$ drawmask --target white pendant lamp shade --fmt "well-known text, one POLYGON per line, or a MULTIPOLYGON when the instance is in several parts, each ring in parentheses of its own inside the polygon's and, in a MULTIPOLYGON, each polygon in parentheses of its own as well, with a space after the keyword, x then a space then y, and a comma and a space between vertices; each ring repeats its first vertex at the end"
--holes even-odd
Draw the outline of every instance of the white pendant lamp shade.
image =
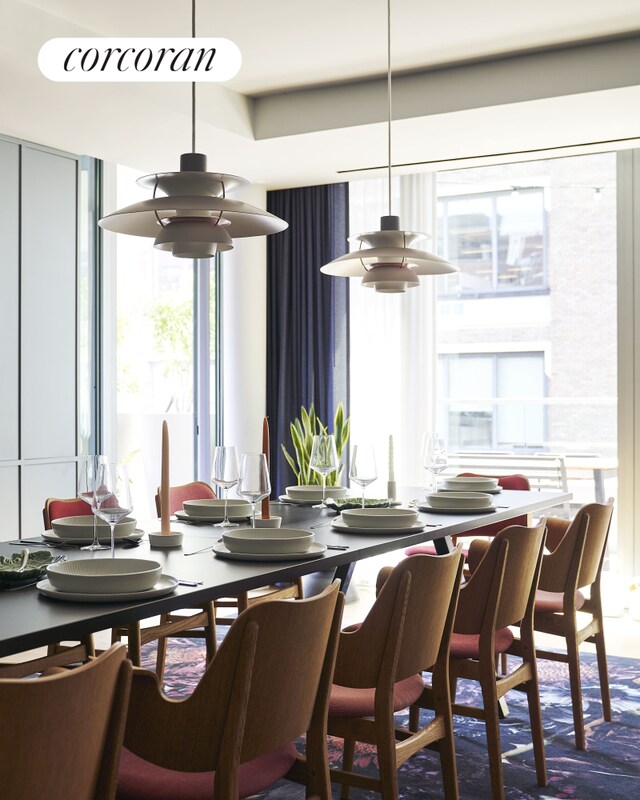
POLYGON ((174 256, 184 258, 210 258, 217 252, 233 249, 233 239, 276 233, 289 227, 285 221, 253 205, 226 197, 227 191, 249 183, 242 178, 222 173, 211 173, 206 171, 206 156, 198 153, 182 154, 180 172, 155 174, 142 177, 136 182, 144 188, 153 188, 154 197, 118 210, 98 221, 101 227, 114 232, 153 238, 155 248, 171 251, 174 256), (163 191, 167 196, 156 196, 156 191, 163 191))
POLYGON ((398 293, 419 285, 418 275, 435 275, 458 272, 458 267, 435 255, 412 245, 428 238, 426 234, 399 230, 399 217, 390 215, 381 217, 381 230, 362 234, 348 240, 360 242, 360 249, 346 254, 321 267, 321 273, 343 277, 363 277, 362 285, 380 292, 391 293, 398 293))

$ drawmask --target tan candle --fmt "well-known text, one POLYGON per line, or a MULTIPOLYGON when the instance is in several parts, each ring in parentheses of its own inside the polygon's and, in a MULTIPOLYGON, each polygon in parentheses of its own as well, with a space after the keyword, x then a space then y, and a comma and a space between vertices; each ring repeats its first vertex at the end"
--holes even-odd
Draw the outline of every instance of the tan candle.
POLYGON ((162 450, 161 473, 160 498, 161 502, 161 534, 166 535, 170 534, 170 526, 169 487, 170 483, 169 474, 169 441, 168 426, 165 419, 162 425, 162 450))
MULTIPOLYGON (((269 431, 268 418, 264 416, 263 425, 263 430, 262 451, 266 457, 267 464, 269 467, 269 431)), ((262 500, 262 519, 270 519, 270 502, 268 496, 262 500)))

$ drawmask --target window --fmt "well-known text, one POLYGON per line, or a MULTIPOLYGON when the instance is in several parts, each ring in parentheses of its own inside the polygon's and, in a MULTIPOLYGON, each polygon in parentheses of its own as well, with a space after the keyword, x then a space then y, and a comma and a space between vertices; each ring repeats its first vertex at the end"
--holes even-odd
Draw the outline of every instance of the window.
POLYGON ((483 295, 510 292, 529 292, 546 289, 546 257, 544 191, 538 187, 506 191, 441 197, 438 202, 438 253, 459 266, 462 271, 443 280, 441 290, 442 295, 483 295))
POLYGON ((445 434, 448 450, 507 450, 519 452, 538 451, 545 446, 546 408, 542 402, 546 393, 546 384, 544 372, 544 353, 518 353, 454 354, 440 355, 440 378, 439 429, 445 434))

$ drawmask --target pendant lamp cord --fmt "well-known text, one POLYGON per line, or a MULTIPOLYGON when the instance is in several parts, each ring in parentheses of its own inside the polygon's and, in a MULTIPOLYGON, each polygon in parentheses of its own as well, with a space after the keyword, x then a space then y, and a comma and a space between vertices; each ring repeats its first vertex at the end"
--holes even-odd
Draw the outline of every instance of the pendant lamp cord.
MULTIPOLYGON (((191 85, 191 103, 192 107, 191 112, 191 123, 192 131, 191 144, 192 152, 196 153, 196 83, 194 80, 191 85)), ((192 18, 191 35, 194 40, 196 37, 196 0, 192 0, 192 18)))
POLYGON ((392 150, 391 132, 392 112, 392 83, 391 60, 391 0, 387 0, 387 83, 388 105, 388 201, 388 213, 391 217, 391 193, 392 195, 391 180, 392 150))

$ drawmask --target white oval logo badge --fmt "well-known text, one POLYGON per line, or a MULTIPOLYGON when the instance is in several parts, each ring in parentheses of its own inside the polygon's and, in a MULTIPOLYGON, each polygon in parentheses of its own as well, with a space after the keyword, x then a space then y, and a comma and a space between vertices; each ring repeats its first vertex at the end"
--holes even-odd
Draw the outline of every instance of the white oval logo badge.
POLYGON ((224 38, 58 38, 49 40, 41 47, 38 57, 38 66, 43 75, 52 81, 65 82, 223 82, 235 77, 241 66, 241 53, 236 43, 224 38))

